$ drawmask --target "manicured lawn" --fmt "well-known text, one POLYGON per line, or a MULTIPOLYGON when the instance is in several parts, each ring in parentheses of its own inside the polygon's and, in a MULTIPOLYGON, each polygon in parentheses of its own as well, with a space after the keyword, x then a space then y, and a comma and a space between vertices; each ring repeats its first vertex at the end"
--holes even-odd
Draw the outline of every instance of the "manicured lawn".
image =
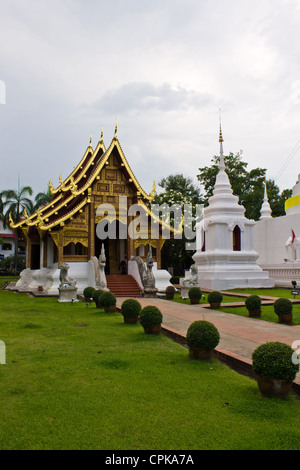
POLYGON ((0 449, 78 449, 149 450, 234 449, 300 449, 300 404, 293 393, 285 400, 264 398, 260 395, 255 381, 236 373, 214 359, 201 362, 190 360, 186 349, 163 336, 145 335, 140 325, 125 325, 119 312, 107 314, 93 306, 86 308, 86 303, 60 304, 55 299, 33 298, 25 295, 0 290, 0 339, 6 343, 6 365, 0 365, 0 449))
MULTIPOLYGON (((223 303, 232 302, 244 302, 244 298, 240 297, 231 296, 223 295, 223 303)), ((191 303, 189 298, 187 299, 182 299, 180 295, 180 293, 176 293, 172 301, 178 302, 181 303, 188 305, 192 304, 191 303)), ((208 302, 207 298, 208 294, 207 293, 203 293, 203 294, 205 298, 201 300, 200 304, 205 305, 203 304, 208 304, 208 302)))
POLYGON ((2 287, 4 283, 9 282, 15 282, 20 278, 17 276, 0 276, 0 288, 2 287))
MULTIPOLYGON (((275 314, 273 305, 271 306, 266 306, 262 305, 261 310, 261 317, 257 318, 266 321, 278 323, 278 316, 275 314)), ((234 314, 249 317, 249 313, 246 307, 222 307, 221 305, 220 311, 234 314)), ((300 325, 300 304, 293 304, 293 321, 291 325, 292 326, 296 325, 300 325)))
MULTIPOLYGON (((253 294, 261 296, 283 297, 294 299, 294 297, 295 296, 291 294, 291 288, 289 289, 283 288, 263 289, 256 289, 252 288, 254 289, 235 289, 230 292, 237 292, 244 293, 252 295, 253 294)), ((297 295, 295 298, 300 300, 300 295, 297 295)))

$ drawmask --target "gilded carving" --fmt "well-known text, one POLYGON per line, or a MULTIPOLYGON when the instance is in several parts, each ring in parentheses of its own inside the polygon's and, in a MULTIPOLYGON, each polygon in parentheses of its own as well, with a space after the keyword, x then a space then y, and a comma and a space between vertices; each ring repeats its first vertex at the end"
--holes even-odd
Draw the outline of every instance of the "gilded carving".
POLYGON ((106 169, 105 174, 105 179, 115 181, 117 180, 117 171, 112 169, 106 169))
POLYGON ((119 184, 114 184, 113 187, 113 191, 114 193, 125 194, 125 185, 119 184))
POLYGON ((100 192, 109 192, 109 184, 102 183, 98 183, 97 186, 97 191, 100 192))

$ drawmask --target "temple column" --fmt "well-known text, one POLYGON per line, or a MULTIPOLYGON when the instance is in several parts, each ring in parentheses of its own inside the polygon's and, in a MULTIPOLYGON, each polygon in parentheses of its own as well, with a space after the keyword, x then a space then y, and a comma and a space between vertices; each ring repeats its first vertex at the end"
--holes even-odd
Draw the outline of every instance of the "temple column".
POLYGON ((41 235, 40 240, 40 269, 42 269, 44 264, 44 241, 41 235))
POLYGON ((89 206, 89 228, 88 241, 89 239, 88 246, 88 257, 89 259, 94 256, 95 256, 95 204, 93 198, 89 206))
POLYGON ((61 228, 59 231, 58 254, 58 266, 60 267, 63 262, 63 231, 61 228))
POLYGON ((161 240, 158 238, 156 241, 156 253, 157 269, 160 270, 161 268, 161 240))
POLYGON ((30 237, 27 237, 26 252, 26 268, 31 268, 31 241, 30 237))

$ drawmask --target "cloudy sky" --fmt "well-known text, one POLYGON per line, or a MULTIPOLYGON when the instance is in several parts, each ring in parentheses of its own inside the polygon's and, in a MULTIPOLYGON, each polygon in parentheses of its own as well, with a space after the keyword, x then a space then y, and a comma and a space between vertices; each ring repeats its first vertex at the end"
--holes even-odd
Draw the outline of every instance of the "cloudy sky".
POLYGON ((0 0, 0 189, 17 188, 19 174, 21 185, 31 185, 35 192, 46 190, 49 178, 57 187, 59 174, 66 178, 80 160, 88 145, 91 132, 95 148, 103 125, 105 145, 110 145, 117 117, 119 140, 130 165, 144 189, 150 192, 154 180, 179 172, 196 179, 198 168, 210 164, 211 158, 219 152, 218 135, 219 108, 221 108, 225 153, 243 151, 243 160, 247 161, 249 169, 259 166, 267 169, 267 178, 274 178, 281 189, 290 188, 295 184, 300 167, 300 0, 100 0, 0 0))

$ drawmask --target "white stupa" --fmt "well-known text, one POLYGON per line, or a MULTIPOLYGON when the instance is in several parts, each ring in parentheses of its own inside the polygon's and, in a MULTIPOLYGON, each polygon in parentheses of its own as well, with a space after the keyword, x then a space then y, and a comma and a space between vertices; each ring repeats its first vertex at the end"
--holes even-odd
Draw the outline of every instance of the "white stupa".
POLYGON ((272 218, 272 211, 269 202, 267 193, 267 189, 266 182, 264 184, 264 200, 261 209, 261 215, 259 220, 273 219, 272 218))
POLYGON ((204 289, 225 290, 237 288, 264 287, 274 287, 274 280, 269 278, 268 273, 262 270, 257 264, 258 254, 253 247, 253 229, 255 225, 255 221, 247 219, 244 214, 246 209, 239 203, 239 199, 233 193, 224 162, 222 129, 220 123, 220 158, 219 169, 214 188, 213 195, 209 200, 209 205, 203 211, 204 218, 196 227, 197 250, 193 257, 197 267, 199 286, 204 289))

